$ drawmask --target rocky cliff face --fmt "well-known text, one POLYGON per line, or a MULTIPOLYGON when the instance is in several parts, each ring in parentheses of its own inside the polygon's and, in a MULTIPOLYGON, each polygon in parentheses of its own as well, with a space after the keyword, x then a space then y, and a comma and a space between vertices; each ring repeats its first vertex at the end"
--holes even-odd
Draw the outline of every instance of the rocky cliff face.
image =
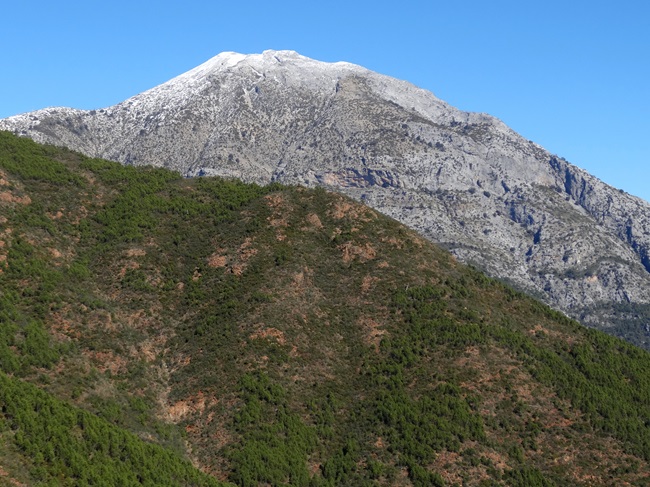
POLYGON ((319 185, 345 193, 401 221, 449 249, 454 255, 520 287, 586 324, 603 328, 648 348, 650 341, 650 204, 615 189, 519 135, 490 115, 461 112, 416 86, 345 63, 321 63, 288 51, 267 51, 260 55, 223 53, 191 71, 113 107, 92 111, 52 108, 0 120, 0 129, 31 137, 37 141, 67 146, 86 154, 136 165, 157 165, 175 169, 188 176, 219 175, 265 184, 272 181, 309 186, 319 185))

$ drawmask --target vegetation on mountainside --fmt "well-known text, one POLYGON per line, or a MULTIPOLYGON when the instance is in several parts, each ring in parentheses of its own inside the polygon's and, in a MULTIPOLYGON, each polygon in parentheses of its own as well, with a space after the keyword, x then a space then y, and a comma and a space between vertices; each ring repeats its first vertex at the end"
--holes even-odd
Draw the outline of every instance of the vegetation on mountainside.
POLYGON ((30 476, 18 480, 83 483, 81 471, 101 472, 142 484, 209 482, 176 458, 185 453, 206 472, 239 485, 359 486, 398 485, 510 485, 515 486, 644 485, 650 472, 650 354, 621 341, 584 327, 464 265, 403 227, 368 208, 322 190, 258 186, 209 178, 188 181, 162 169, 138 169, 85 157, 0 133, 0 362, 3 386, 1 450, 9 476, 27 467, 30 476), (147 460, 123 463, 127 450, 129 458, 151 457, 170 465, 157 481, 147 460), (51 451, 58 442, 66 445, 67 461, 51 451), (77 462, 83 457, 97 460, 92 466, 77 462))
POLYGON ((612 303, 610 304, 601 304, 597 309, 600 315, 606 317, 609 325, 607 329, 608 334, 621 338, 630 343, 636 344, 642 348, 650 351, 650 305, 633 303, 612 303))
POLYGON ((223 485, 214 479, 200 472, 172 452, 138 438, 131 433, 115 427, 108 422, 88 412, 72 407, 29 384, 0 374, 1 437, 10 438, 16 449, 29 458, 31 478, 40 485, 60 486, 65 485, 156 485, 212 486, 223 485))
MULTIPOLYGON (((61 401, 19 378, 31 379, 41 386, 50 384, 55 365, 59 368, 69 367, 79 354, 77 344, 60 336, 55 339, 52 318, 57 311, 83 293, 78 284, 90 275, 84 259, 74 260, 63 266, 57 260, 60 254, 38 244, 44 241, 68 244, 79 234, 69 222, 56 224, 57 212, 88 186, 85 180, 51 158, 55 154, 60 157, 77 157, 57 149, 39 147, 28 141, 14 138, 2 133, 0 137, 0 169, 20 178, 15 181, 0 177, 0 221, 1 225, 0 265, 0 437, 3 468, 0 472, 0 483, 33 482, 44 485, 222 485, 214 479, 200 472, 175 451, 150 443, 110 423, 119 423, 120 410, 110 417, 107 408, 98 412, 105 419, 61 401), (32 201, 24 190, 23 183, 35 191, 44 191, 48 198, 32 201)), ((60 387, 71 388, 64 396, 80 394, 80 384, 61 382, 60 387)), ((84 382, 83 376, 75 376, 76 381, 84 382)), ((134 408, 142 404, 133 398, 134 408)), ((71 377, 64 372, 64 380, 71 377)))

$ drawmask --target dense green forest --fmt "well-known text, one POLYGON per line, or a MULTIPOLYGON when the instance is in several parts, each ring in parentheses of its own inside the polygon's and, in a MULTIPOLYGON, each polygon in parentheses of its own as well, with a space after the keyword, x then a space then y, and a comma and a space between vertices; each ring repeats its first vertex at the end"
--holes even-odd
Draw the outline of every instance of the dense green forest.
POLYGON ((214 479, 201 473, 177 455, 157 445, 143 441, 125 430, 117 428, 105 420, 56 399, 32 385, 2 374, 0 378, 0 405, 2 409, 2 435, 11 438, 14 448, 29 458, 31 478, 41 485, 103 485, 108 486, 140 484, 154 486, 173 485, 216 486, 221 484, 214 479))
POLYGON ((188 180, 163 169, 126 167, 0 133, 0 466, 0 485, 215 485, 225 481, 236 485, 309 486, 451 485, 514 486, 647 485, 650 459, 650 354, 620 340, 589 329, 463 264, 410 230, 364 206, 326 191, 272 185, 263 187, 214 178, 188 180))

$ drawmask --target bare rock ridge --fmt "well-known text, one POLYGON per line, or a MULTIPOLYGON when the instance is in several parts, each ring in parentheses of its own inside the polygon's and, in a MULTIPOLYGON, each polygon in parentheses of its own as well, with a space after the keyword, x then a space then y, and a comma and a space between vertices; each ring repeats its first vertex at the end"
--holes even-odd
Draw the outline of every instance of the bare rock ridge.
POLYGON ((323 186, 347 194, 407 224, 430 239, 445 246, 462 261, 475 264, 493 276, 505 279, 588 325, 608 330, 646 348, 650 347, 650 204, 613 188, 514 132, 493 116, 459 111, 416 86, 346 63, 322 63, 289 51, 267 51, 256 55, 222 53, 198 67, 163 84, 112 107, 89 111, 66 108, 49 108, 0 120, 0 129, 126 164, 164 166, 189 176, 218 175, 264 184, 274 181, 309 186, 323 186))

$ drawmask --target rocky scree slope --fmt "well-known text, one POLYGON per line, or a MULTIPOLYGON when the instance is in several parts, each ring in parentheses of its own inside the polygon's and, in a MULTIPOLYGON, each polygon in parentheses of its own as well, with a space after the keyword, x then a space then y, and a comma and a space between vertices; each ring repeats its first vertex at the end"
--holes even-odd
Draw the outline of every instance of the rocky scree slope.
POLYGON ((642 346, 650 347, 650 204, 615 189, 519 135, 490 115, 461 112, 422 89, 351 64, 317 62, 290 51, 267 51, 260 55, 223 53, 175 79, 109 108, 89 111, 51 108, 0 120, 0 129, 127 164, 164 166, 188 176, 220 175, 263 184, 273 182, 325 187, 342 192, 401 221, 446 248, 459 258, 517 286, 590 326, 602 328, 642 346))
POLYGON ((213 178, 182 179, 178 173, 158 169, 125 167, 0 132, 0 485, 218 485, 220 479, 242 486, 557 486, 646 486, 650 470, 650 353, 586 327, 456 261, 451 255, 394 220, 336 193, 270 184, 263 187, 213 178), (212 476, 200 475, 181 456, 212 476))

